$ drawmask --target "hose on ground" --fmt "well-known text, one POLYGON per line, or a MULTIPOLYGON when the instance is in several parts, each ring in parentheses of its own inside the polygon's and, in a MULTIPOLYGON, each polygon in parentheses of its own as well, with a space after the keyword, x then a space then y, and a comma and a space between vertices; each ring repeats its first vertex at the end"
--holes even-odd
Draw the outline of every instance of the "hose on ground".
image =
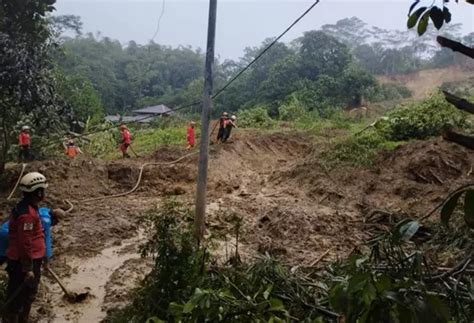
POLYGON ((10 194, 7 198, 7 200, 10 200, 15 192, 20 182, 26 168, 26 163, 23 163, 22 165, 22 169, 19 177, 13 189, 10 194))
POLYGON ((139 175, 136 183, 132 189, 126 192, 110 195, 100 197, 92 198, 81 200, 78 202, 85 203, 102 200, 107 199, 122 197, 130 194, 136 191, 140 185, 145 167, 150 166, 167 166, 175 164, 185 159, 195 155, 199 153, 198 151, 191 153, 187 154, 181 157, 176 160, 169 162, 151 162, 142 164, 140 168, 139 175))

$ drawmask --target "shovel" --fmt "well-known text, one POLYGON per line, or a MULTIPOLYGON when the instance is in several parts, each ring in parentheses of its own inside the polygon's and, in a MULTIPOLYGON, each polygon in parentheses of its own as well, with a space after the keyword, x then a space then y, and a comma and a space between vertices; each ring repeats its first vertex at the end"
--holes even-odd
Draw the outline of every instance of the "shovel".
POLYGON ((69 291, 64 285, 60 279, 56 274, 51 268, 47 268, 48 271, 58 283, 65 294, 67 300, 72 303, 76 303, 84 301, 89 295, 90 293, 87 291, 82 291, 78 292, 74 291, 69 291))

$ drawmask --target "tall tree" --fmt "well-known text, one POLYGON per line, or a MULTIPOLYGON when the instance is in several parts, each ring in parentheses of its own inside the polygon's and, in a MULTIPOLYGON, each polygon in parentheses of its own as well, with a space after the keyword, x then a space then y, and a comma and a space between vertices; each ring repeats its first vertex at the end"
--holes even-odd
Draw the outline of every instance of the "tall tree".
POLYGON ((3 69, 0 73, 0 172, 3 171, 8 151, 20 123, 29 120, 36 134, 46 135, 58 129, 61 125, 60 115, 66 113, 59 107, 55 89, 55 81, 53 77, 53 68, 50 57, 50 50, 53 45, 50 30, 47 23, 46 15, 54 10, 54 0, 6 0, 0 2, 0 65, 3 69))

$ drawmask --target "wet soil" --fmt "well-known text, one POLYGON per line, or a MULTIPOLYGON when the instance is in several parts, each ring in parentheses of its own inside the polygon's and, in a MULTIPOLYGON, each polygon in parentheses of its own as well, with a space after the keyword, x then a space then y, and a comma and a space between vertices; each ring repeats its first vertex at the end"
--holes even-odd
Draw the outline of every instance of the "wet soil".
MULTIPOLYGON (((208 230, 219 238, 217 254, 228 257, 234 253, 237 244, 242 258, 250 258, 259 253, 271 254, 294 267, 309 266, 323 254, 327 253, 320 265, 347 255, 372 232, 366 220, 377 211, 388 216, 379 225, 388 224, 403 216, 420 216, 427 212, 454 188, 464 183, 473 181, 474 154, 466 149, 439 139, 409 143, 391 152, 381 153, 373 166, 367 169, 344 166, 331 169, 323 163, 320 153, 327 140, 316 141, 307 135, 288 131, 270 134, 250 134, 239 130, 230 143, 211 146, 208 191, 208 230), (235 223, 241 223, 240 235, 236 244, 235 223)), ((148 162, 170 162, 186 154, 185 150, 166 147, 149 157, 109 162, 80 158, 74 161, 54 160, 30 163, 26 171, 37 170, 45 173, 50 182, 46 205, 67 208, 66 199, 71 200, 75 208, 53 229, 55 258, 51 266, 71 288, 89 288, 92 297, 80 304, 70 305, 63 299, 60 289, 46 276, 34 312, 35 317, 47 322, 97 322, 104 318, 107 312, 128 302, 127 292, 146 274, 151 265, 150 260, 140 259, 136 248, 146 238, 140 235, 138 215, 158 204, 163 199, 171 196, 191 206, 194 200, 197 160, 195 156, 173 165, 150 166, 145 169, 141 184, 135 193, 123 197, 83 203, 84 199, 126 192, 135 185, 141 165, 148 162)), ((20 165, 9 169, 4 181, 0 185, 0 196, 7 196, 19 175, 20 165)), ((0 199, 0 210, 7 214, 14 201, 0 199)))

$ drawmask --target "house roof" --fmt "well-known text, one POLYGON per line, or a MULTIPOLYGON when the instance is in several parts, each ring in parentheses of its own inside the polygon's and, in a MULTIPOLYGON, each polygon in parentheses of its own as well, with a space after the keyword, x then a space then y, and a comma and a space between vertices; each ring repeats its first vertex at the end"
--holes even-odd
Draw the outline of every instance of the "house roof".
POLYGON ((151 106, 136 110, 132 111, 135 114, 155 114, 159 115, 166 114, 173 114, 173 112, 171 109, 164 105, 158 105, 154 106, 151 106))
POLYGON ((105 117, 105 120, 111 122, 120 122, 129 123, 136 122, 143 123, 147 123, 151 122, 154 118, 153 116, 150 116, 150 118, 147 118, 143 116, 122 116, 120 119, 120 116, 113 115, 109 115, 105 117))

